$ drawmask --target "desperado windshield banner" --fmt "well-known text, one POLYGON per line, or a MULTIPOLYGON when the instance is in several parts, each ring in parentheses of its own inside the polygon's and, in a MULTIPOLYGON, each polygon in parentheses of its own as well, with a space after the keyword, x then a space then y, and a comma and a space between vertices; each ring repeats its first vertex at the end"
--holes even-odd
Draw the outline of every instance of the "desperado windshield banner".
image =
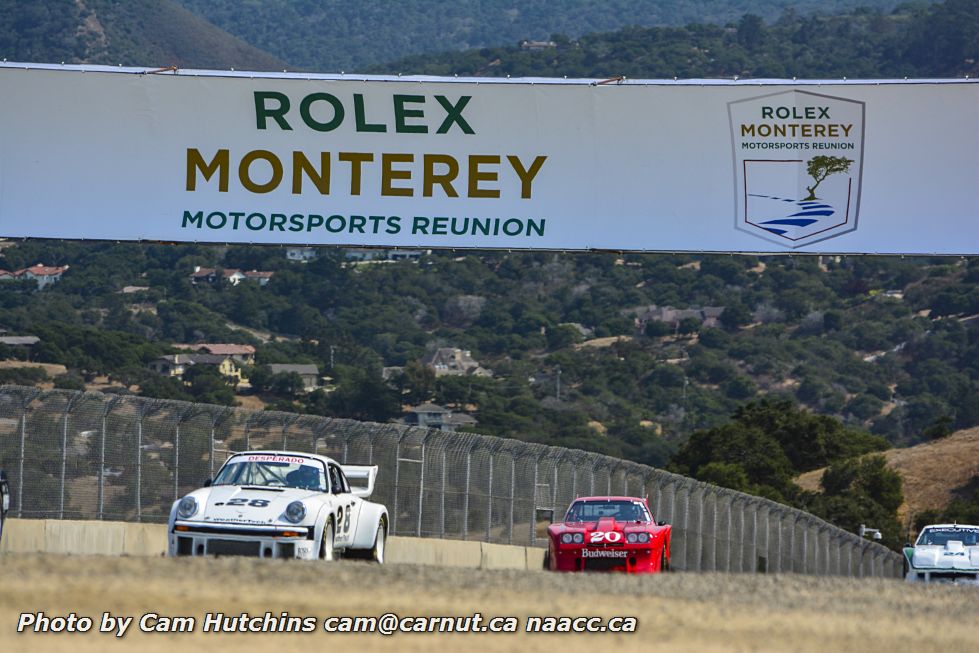
POLYGON ((506 80, 178 71, 4 63, 0 69, 0 237, 19 237, 364 246, 652 251, 979 254, 979 85, 973 80, 797 81, 765 80, 598 81, 541 79, 506 80))

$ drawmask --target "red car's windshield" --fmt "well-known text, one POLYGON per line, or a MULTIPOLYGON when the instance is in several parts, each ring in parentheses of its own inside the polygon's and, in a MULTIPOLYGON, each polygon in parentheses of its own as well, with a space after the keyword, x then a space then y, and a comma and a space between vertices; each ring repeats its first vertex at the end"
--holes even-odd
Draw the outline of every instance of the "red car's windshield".
POLYGON ((629 500, 598 500, 594 501, 577 501, 572 504, 567 514, 565 521, 570 522, 588 522, 597 521, 603 517, 611 517, 619 521, 642 522, 651 522, 651 517, 642 502, 629 500))

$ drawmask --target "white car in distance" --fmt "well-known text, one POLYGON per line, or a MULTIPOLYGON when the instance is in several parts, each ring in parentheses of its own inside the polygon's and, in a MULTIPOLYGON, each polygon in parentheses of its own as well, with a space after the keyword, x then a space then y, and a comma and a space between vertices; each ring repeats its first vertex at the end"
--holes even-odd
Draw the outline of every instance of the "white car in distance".
POLYGON ((366 558, 383 564, 389 516, 384 506, 367 500, 373 490, 378 468, 374 466, 344 466, 325 456, 296 452, 251 451, 232 454, 211 482, 173 503, 169 519, 168 556, 232 555, 258 557, 332 560, 341 555, 366 558))
POLYGON ((905 578, 909 581, 944 581, 974 583, 979 583, 979 526, 952 524, 929 525, 922 529, 914 545, 906 545, 904 549, 905 561, 905 578))

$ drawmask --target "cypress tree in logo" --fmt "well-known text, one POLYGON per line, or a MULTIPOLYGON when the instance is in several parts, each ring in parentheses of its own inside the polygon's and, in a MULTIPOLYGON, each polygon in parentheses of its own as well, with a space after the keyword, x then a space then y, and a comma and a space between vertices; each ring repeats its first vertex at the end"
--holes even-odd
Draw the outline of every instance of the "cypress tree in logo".
POLYGON ((812 186, 805 187, 810 194, 802 201, 811 201, 817 199, 815 192, 820 183, 832 174, 848 172, 850 166, 854 160, 843 157, 825 156, 815 156, 807 162, 807 173, 812 177, 815 182, 812 186))

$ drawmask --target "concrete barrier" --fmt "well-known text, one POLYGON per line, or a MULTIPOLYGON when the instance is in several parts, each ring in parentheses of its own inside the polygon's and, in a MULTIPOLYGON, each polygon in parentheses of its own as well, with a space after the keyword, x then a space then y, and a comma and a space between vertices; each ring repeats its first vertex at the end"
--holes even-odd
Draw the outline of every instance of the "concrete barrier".
POLYGON ((158 556, 166 553, 166 526, 162 524, 150 524, 73 520, 43 520, 9 519, 6 524, 0 550, 4 552, 29 553, 38 552, 61 554, 98 555, 158 556))
POLYGON ((527 557, 525 547, 512 546, 506 545, 487 543, 481 543, 481 561, 479 567, 486 569, 527 569, 527 557))
POLYGON ((47 550, 45 539, 45 520, 34 520, 6 519, 3 531, 3 539, 0 543, 0 552, 34 552, 47 550))
MULTIPOLYGON (((49 553, 75 555, 162 556, 166 551, 167 536, 166 525, 158 524, 94 521, 10 519, 6 522, 0 552, 21 553, 49 553)), ((544 549, 466 541, 390 536, 386 553, 388 563, 471 568, 540 570, 543 564, 544 549)))
POLYGON ((388 562, 393 563, 417 564, 452 567, 480 568, 482 559, 481 546, 480 542, 418 538, 395 536, 390 536, 388 540, 386 553, 388 562))

